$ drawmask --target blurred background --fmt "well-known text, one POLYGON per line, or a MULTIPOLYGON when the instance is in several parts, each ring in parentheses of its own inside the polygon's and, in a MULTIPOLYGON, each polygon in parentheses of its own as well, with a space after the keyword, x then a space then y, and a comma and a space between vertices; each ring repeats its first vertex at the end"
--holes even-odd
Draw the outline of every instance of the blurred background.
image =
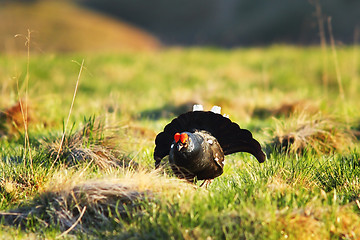
POLYGON ((328 17, 331 17, 334 37, 338 44, 353 44, 359 34, 360 22, 360 0, 293 0, 289 1, 277 0, 183 0, 77 0, 73 1, 61 0, 54 1, 48 0, 0 0, 0 51, 17 51, 23 48, 24 41, 22 37, 27 35, 27 28, 32 31, 33 49, 40 52, 57 51, 109 51, 130 49, 141 50, 156 49, 162 46, 203 46, 230 47, 268 45, 279 43, 306 45, 319 44, 321 33, 328 37, 328 17))

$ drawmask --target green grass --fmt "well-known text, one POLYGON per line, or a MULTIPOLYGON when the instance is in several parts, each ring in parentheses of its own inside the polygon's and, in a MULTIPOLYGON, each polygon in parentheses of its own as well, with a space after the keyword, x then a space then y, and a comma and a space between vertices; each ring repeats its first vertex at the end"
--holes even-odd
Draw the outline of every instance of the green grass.
MULTIPOLYGON (((337 48, 346 100, 340 98, 333 62, 329 57, 329 83, 326 95, 322 81, 322 60, 321 49, 316 47, 273 46, 269 47, 227 50, 208 48, 168 49, 151 53, 40 55, 31 55, 29 65, 29 86, 28 91, 30 122, 29 128, 30 150, 24 147, 24 133, 21 126, 13 127, 12 122, 0 115, 0 212, 5 213, 13 212, 29 218, 19 227, 4 219, 0 228, 2 239, 34 239, 43 238, 54 239, 74 224, 74 229, 63 238, 97 239, 101 238, 120 239, 358 239, 360 222, 360 161, 359 142, 355 137, 336 138, 355 129, 359 130, 359 77, 360 61, 353 61, 354 47, 337 48), (215 179, 208 189, 195 188, 174 178, 166 171, 153 172, 154 162, 152 158, 155 136, 179 111, 192 102, 202 103, 209 110, 215 104, 223 107, 223 111, 242 127, 250 129, 270 156, 262 165, 248 154, 240 153, 227 156, 223 175, 215 179), (307 114, 312 121, 318 116, 337 119, 339 124, 327 125, 327 134, 340 133, 331 139, 331 144, 340 143, 347 146, 324 152, 313 151, 309 145, 301 152, 276 151, 268 145, 278 132, 296 124, 300 117, 296 111, 307 114), (65 137, 64 148, 55 164, 56 148, 59 144, 69 110, 82 58, 85 64, 69 125, 65 137), (70 194, 85 184, 107 187, 118 184, 147 197, 131 199, 126 191, 103 193, 101 188, 75 195, 70 194), (299 105, 297 110, 281 111, 283 104, 306 103, 312 110, 299 105), (113 159, 115 164, 103 165, 103 159, 113 159), (124 168, 122 163, 129 161, 132 168, 124 168), (63 218, 65 213, 71 213, 72 218, 63 218), (106 200, 93 200, 99 196, 106 200)), ((4 113, 18 101, 18 95, 25 100, 26 56, 0 55, 0 107, 4 113)), ((326 144, 329 139, 325 137, 311 139, 313 145, 319 140, 326 144)))

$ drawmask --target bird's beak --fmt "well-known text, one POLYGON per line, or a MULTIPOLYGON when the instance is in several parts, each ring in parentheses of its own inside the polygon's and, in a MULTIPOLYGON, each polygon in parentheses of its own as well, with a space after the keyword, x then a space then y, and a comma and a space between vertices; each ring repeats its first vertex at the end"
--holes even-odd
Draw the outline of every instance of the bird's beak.
POLYGON ((178 152, 179 151, 183 148, 183 144, 178 144, 177 147, 178 152))

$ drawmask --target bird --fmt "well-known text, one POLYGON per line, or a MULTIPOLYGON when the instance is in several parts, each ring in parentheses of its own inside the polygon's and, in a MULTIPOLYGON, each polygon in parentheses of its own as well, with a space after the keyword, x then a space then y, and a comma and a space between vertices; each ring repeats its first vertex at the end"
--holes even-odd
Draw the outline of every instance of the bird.
POLYGON ((221 107, 215 106, 209 111, 204 111, 202 105, 197 104, 193 106, 193 110, 182 114, 175 118, 165 126, 163 131, 158 134, 155 139, 155 147, 154 152, 155 168, 159 168, 162 159, 168 155, 171 169, 177 177, 188 181, 194 183, 198 180, 204 180, 200 187, 205 183, 208 184, 215 178, 223 174, 225 156, 237 152, 246 152, 251 154, 261 163, 266 160, 266 155, 262 150, 259 142, 253 138, 252 134, 249 130, 240 128, 238 124, 230 120, 227 115, 221 115, 221 107))

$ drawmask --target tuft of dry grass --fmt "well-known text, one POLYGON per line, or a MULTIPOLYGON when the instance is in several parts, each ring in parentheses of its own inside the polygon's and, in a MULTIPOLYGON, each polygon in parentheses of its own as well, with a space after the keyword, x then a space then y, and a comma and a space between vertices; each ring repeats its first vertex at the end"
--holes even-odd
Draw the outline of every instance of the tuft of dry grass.
POLYGON ((10 135, 10 136, 15 134, 23 129, 24 129, 24 122, 23 111, 27 111, 25 122, 28 124, 33 122, 34 120, 30 103, 24 104, 24 102, 20 103, 20 101, 13 105, 1 111, 0 112, 0 137, 4 135, 10 135), (23 109, 25 105, 28 109, 23 109))
POLYGON ((121 149, 121 143, 123 135, 117 127, 107 126, 98 119, 90 118, 90 120, 86 123, 82 129, 66 136, 62 144, 60 138, 51 141, 48 139, 43 140, 46 150, 46 151, 51 159, 55 159, 59 153, 59 158, 63 160, 66 164, 70 166, 87 161, 92 161, 101 168, 115 167, 119 166, 126 167, 135 167, 136 163, 129 159, 121 149))
POLYGON ((10 225, 17 225, 24 226, 34 218, 46 226, 51 225, 59 225, 60 229, 65 231, 70 228, 74 229, 83 230, 94 225, 98 227, 107 222, 114 216, 114 219, 126 217, 130 212, 140 208, 140 202, 152 196, 150 192, 141 192, 120 183, 98 182, 91 181, 74 187, 72 189, 55 192, 46 192, 29 204, 5 213, 1 213, 6 223, 10 225))
POLYGON ((127 171, 120 178, 108 177, 101 179, 84 180, 79 177, 79 171, 73 173, 73 177, 57 178, 56 174, 53 176, 54 180, 47 187, 48 190, 30 202, 24 203, 18 208, 0 214, 6 224, 26 227, 29 222, 35 220, 41 223, 45 226, 54 225, 58 225, 62 231, 68 232, 72 230, 89 231, 94 227, 98 227, 105 226, 112 222, 115 223, 122 219, 141 214, 142 206, 147 203, 157 201, 162 197, 170 197, 178 196, 185 192, 193 191, 194 187, 177 179, 171 179, 159 176, 156 172, 135 171, 127 171))
POLYGON ((268 146, 269 147, 279 152, 285 152, 302 154, 308 151, 320 154, 327 154, 335 152, 340 152, 349 148, 352 144, 354 137, 352 133, 347 129, 346 124, 331 117, 324 117, 319 114, 315 115, 311 115, 304 113, 300 113, 299 115, 295 115, 286 121, 280 122, 280 120, 272 134, 272 138, 268 146))

